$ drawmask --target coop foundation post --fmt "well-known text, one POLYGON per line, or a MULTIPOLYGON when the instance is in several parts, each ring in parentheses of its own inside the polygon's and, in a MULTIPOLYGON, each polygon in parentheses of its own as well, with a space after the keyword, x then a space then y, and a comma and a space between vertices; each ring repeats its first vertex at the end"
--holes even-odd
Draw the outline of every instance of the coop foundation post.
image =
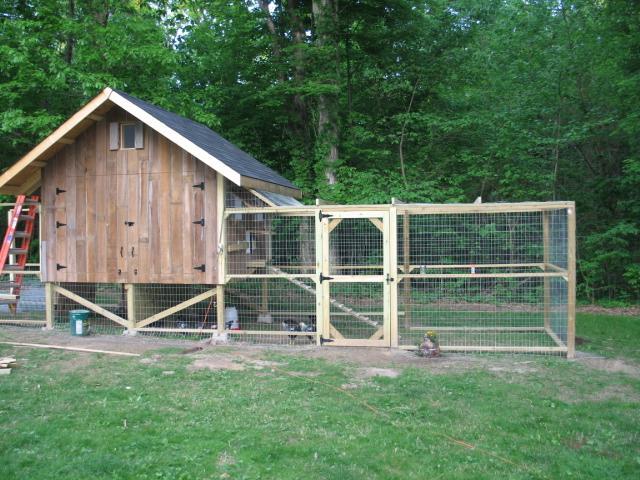
POLYGON ((225 293, 224 291, 225 289, 224 285, 220 284, 216 286, 216 314, 218 335, 224 334, 225 330, 225 321, 224 317, 225 303, 224 297, 225 293))
POLYGON ((55 314, 54 291, 54 284, 48 281, 45 285, 45 317, 46 323, 45 328, 48 330, 53 329, 54 318, 55 314))
MULTIPOLYGON (((550 263, 550 232, 549 211, 542 211, 542 218, 543 242, 543 261, 544 265, 543 270, 546 272, 550 263)), ((543 284, 543 300, 544 304, 543 308, 544 314, 544 326, 547 331, 550 331, 551 327, 550 316, 551 291, 550 286, 551 279, 548 277, 544 277, 543 284)))
POLYGON ((575 311, 576 289, 576 214, 575 203, 572 206, 567 209, 567 246, 568 250, 567 255, 568 282, 567 295, 567 311, 568 315, 567 332, 567 358, 575 358, 575 311))
POLYGON ((130 332, 134 332, 136 327, 136 289, 134 284, 125 284, 127 307, 127 319, 128 323, 127 327, 130 332))

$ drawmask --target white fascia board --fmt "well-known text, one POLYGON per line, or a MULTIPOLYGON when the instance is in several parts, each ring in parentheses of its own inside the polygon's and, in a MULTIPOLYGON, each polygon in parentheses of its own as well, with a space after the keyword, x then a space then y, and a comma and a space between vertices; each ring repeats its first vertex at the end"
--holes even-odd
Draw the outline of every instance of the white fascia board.
POLYGON ((181 135, 142 109, 120 95, 116 91, 111 91, 109 97, 113 103, 122 108, 135 117, 207 165, 221 174, 239 187, 241 183, 241 175, 224 163, 215 157, 181 135))

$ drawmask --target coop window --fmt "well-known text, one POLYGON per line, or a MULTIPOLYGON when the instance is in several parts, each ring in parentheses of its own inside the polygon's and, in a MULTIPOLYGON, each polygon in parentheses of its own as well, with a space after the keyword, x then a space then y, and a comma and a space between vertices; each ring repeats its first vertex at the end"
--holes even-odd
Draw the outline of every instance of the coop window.
POLYGON ((144 148, 144 143, 143 126, 142 122, 124 122, 120 123, 116 122, 112 122, 110 126, 110 150, 125 149, 140 149, 144 148))

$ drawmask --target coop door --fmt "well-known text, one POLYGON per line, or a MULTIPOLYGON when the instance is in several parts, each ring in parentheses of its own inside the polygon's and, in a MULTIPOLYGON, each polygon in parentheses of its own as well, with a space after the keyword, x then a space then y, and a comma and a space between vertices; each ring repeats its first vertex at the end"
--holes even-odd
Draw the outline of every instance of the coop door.
POLYGON ((368 212, 364 213, 342 212, 332 212, 327 216, 322 214, 323 236, 323 254, 321 283, 323 300, 324 338, 330 340, 329 345, 374 346, 390 346, 390 286, 391 282, 389 256, 389 216, 387 212, 368 212))

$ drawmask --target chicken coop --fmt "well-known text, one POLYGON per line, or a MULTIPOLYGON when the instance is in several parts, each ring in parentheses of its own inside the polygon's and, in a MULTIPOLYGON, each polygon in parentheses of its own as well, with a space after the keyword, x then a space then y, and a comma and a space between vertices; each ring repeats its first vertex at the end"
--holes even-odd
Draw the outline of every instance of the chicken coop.
MULTIPOLYGON (((107 89, 0 176, 0 193, 31 196, 39 211, 32 257, 19 269, 14 256, 25 250, 14 238, 2 271, 5 288, 0 323, 68 327, 68 311, 79 308, 90 309, 92 331, 174 335, 213 336, 233 341, 341 346, 416 348, 427 331, 436 332, 442 351, 552 353, 573 356, 575 348, 575 205, 571 202, 440 204, 333 205, 317 200, 314 206, 300 204, 301 191, 281 176, 207 128, 121 92, 107 89)), ((23 204, 8 207, 22 212, 23 204)))

